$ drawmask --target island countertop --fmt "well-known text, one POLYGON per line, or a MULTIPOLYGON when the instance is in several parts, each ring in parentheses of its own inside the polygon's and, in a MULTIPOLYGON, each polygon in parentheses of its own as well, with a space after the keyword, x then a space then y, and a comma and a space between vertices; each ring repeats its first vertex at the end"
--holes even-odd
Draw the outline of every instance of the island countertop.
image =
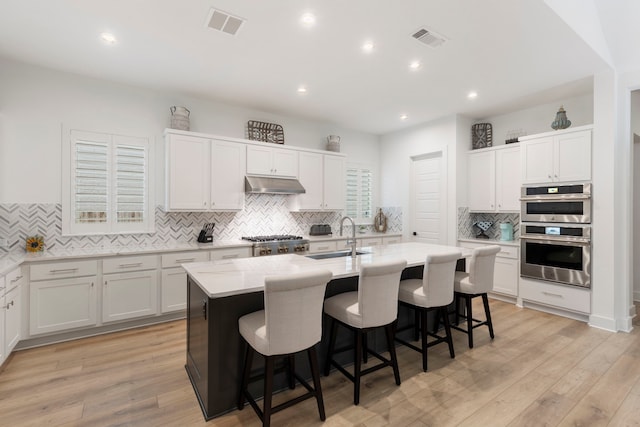
POLYGON ((460 252, 464 258, 471 255, 471 250, 458 247, 410 242, 370 247, 358 248, 368 254, 358 255, 354 260, 351 256, 316 260, 302 255, 288 254, 248 258, 182 264, 187 273, 210 298, 219 298, 261 291, 264 287, 264 280, 265 276, 294 273, 318 269, 329 269, 333 274, 333 279, 358 276, 362 265, 393 259, 403 259, 407 261, 407 267, 424 265, 427 255, 455 252, 460 252))

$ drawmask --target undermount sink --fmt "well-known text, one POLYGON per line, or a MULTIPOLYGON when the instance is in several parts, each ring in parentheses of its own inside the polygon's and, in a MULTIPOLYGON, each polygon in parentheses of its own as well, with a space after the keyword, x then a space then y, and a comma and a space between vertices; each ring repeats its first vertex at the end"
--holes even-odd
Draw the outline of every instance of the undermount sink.
MULTIPOLYGON (((344 250, 342 251, 316 254, 310 255, 306 255, 306 257, 318 260, 319 259, 325 259, 343 257, 351 256, 351 250, 344 250)), ((356 255, 370 254, 370 252, 356 250, 356 255)))

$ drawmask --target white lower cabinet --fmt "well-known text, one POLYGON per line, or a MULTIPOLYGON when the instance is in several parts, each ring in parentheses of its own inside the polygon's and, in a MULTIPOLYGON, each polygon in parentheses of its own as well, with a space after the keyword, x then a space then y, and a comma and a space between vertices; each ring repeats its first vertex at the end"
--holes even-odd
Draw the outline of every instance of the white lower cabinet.
POLYGON ((0 361, 0 365, 2 365, 7 357, 7 353, 5 351, 5 313, 6 309, 5 304, 5 278, 2 276, 0 276, 0 345, 0 361))
POLYGON ((127 273, 108 274, 104 275, 102 302, 102 319, 104 323, 152 315, 157 314, 157 270, 153 270, 127 273))
POLYGON ((485 243, 461 241, 458 245, 469 249, 474 249, 482 246, 498 244, 502 249, 496 256, 494 271, 494 283, 492 292, 514 298, 518 296, 519 268, 519 249, 517 246, 501 244, 497 241, 493 241, 485 243))
POLYGON ((97 317, 97 295, 96 291, 97 277, 93 276, 64 278, 52 280, 34 281, 30 282, 30 301, 29 330, 31 335, 62 331, 69 329, 96 325, 97 317))
POLYGON ((184 252, 162 255, 161 292, 161 312, 165 313, 183 310, 186 310, 187 292, 187 276, 185 271, 180 265, 185 263, 196 262, 203 262, 209 260, 209 254, 205 251, 200 251, 196 252, 184 252))
POLYGON ((21 337, 21 327, 22 307, 21 286, 16 286, 5 295, 5 331, 4 344, 5 354, 8 356, 13 350, 21 337))
POLYGON ((531 302, 587 315, 590 314, 591 308, 591 290, 578 287, 557 284, 526 278, 520 278, 520 296, 525 304, 531 302))

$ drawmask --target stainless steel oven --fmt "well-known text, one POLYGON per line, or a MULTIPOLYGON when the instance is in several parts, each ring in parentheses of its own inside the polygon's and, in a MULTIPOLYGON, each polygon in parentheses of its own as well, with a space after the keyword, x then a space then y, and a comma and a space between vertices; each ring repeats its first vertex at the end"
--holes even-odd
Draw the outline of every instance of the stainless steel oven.
POLYGON ((522 277, 526 277, 556 282, 588 288, 591 286, 591 227, 587 225, 531 224, 522 223, 521 228, 521 266, 520 273, 522 277))
POLYGON ((584 184, 562 185, 532 186, 521 187, 521 222, 581 223, 587 224, 591 222, 591 183, 582 183, 584 184))

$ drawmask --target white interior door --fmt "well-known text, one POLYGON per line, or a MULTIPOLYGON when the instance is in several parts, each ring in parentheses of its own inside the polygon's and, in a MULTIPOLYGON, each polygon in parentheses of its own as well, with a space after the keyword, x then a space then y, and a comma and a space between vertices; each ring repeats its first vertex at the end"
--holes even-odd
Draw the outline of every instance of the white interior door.
POLYGON ((412 240, 417 242, 437 244, 446 244, 446 230, 447 226, 446 215, 447 198, 446 183, 447 172, 445 159, 441 151, 412 158, 412 191, 411 196, 412 240))

